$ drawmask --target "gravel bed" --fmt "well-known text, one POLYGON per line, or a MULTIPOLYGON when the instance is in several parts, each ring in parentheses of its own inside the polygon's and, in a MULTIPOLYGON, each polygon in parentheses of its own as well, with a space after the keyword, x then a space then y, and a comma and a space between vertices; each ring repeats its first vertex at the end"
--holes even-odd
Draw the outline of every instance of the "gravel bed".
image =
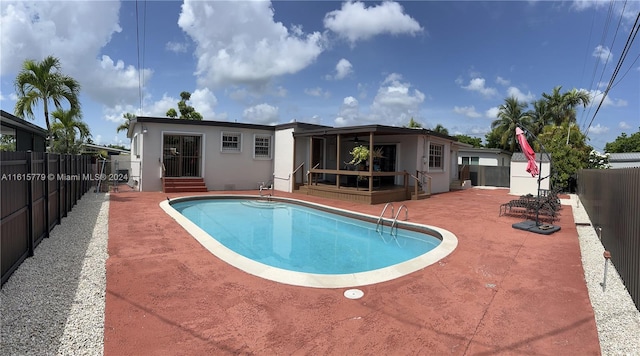
POLYGON ((103 355, 106 272, 109 197, 105 194, 89 192, 83 196, 58 226, 52 230, 49 238, 45 238, 36 248, 34 256, 26 259, 3 286, 0 292, 0 314, 1 318, 0 355, 103 355))
MULTIPOLYGON (((27 258, 0 291, 0 314, 1 318, 0 355, 103 355, 104 319, 108 225, 108 195, 101 193, 87 193, 52 232, 50 238, 46 239, 36 248, 34 257, 27 258)), ((603 355, 640 355, 640 315, 613 265, 608 264, 606 290, 601 285, 604 274, 604 249, 593 226, 577 226, 585 278, 594 312, 603 355)), ((591 223, 577 196, 571 195, 563 204, 572 205, 575 223, 591 223)))

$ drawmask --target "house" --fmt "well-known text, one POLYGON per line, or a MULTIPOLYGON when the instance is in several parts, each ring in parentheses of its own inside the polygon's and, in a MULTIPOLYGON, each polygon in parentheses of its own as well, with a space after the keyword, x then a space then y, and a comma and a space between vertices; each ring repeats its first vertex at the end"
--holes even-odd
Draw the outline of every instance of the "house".
POLYGON ((549 154, 536 153, 536 161, 540 171, 539 176, 533 177, 530 173, 526 171, 528 161, 525 155, 521 152, 514 152, 511 159, 510 190, 510 194, 515 195, 525 195, 527 194, 538 195, 538 189, 550 190, 550 184, 551 158, 549 154), (540 182, 538 181, 540 176, 540 182))
POLYGON ((12 137, 11 141, 15 142, 15 151, 22 151, 45 152, 47 143, 47 130, 42 128, 27 121, 2 110, 0 110, 0 135, 12 137))
POLYGON ((476 148, 468 146, 464 146, 459 149, 458 158, 458 162, 461 178, 462 180, 470 179, 472 186, 484 186, 509 187, 510 181, 510 170, 512 153, 501 149, 491 148, 476 148))
POLYGON ((631 152, 627 153, 609 153, 609 160, 610 168, 614 169, 621 168, 635 168, 640 167, 640 152, 631 152))
POLYGON ((139 117, 131 121, 129 131, 132 167, 139 167, 138 172, 130 172, 142 191, 159 191, 176 182, 200 182, 202 190, 251 190, 269 187, 282 192, 303 191, 307 194, 363 202, 372 204, 411 198, 426 194, 446 192, 452 180, 457 178, 457 160, 459 144, 455 138, 428 130, 377 125, 368 125, 336 128, 328 126, 294 122, 275 126, 230 122, 185 120, 165 118, 139 117), (360 167, 349 164, 351 157, 349 153, 358 145, 364 145, 372 150, 381 151, 381 157, 373 158, 360 167))
POLYGON ((465 146, 460 148, 458 154, 458 165, 492 166, 490 167, 503 166, 510 166, 511 162, 512 153, 501 149, 493 148, 478 148, 465 146))

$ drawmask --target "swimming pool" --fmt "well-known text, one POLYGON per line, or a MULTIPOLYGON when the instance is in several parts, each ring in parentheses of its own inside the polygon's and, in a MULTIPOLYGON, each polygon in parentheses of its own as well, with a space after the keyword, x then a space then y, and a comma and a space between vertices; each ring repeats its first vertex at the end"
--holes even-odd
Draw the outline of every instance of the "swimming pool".
POLYGON ((249 273, 268 279, 289 284, 316 287, 337 287, 358 286, 386 281, 428 266, 452 252, 458 240, 448 231, 434 227, 403 222, 398 223, 399 228, 392 231, 387 223, 380 232, 376 232, 377 217, 370 216, 301 201, 283 198, 272 198, 268 201, 254 196, 214 196, 181 198, 161 203, 162 208, 173 217, 204 246, 215 255, 228 263, 249 273))

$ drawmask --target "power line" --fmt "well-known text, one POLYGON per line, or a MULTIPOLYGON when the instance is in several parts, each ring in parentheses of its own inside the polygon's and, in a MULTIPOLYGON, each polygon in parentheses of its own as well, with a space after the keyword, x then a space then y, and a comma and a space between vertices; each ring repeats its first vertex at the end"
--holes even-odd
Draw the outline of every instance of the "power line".
MULTIPOLYGON (((594 68, 593 67, 593 72, 589 86, 589 91, 595 91, 599 88, 597 84, 602 82, 602 79, 609 63, 609 59, 611 58, 611 50, 618 34, 618 30, 620 27, 620 23, 622 20, 622 16, 624 13, 624 7, 620 14, 620 18, 618 21, 618 25, 616 28, 616 33, 615 33, 607 54, 607 58, 605 61, 597 83, 595 89, 593 83, 600 60, 596 60, 596 64, 594 68)), ((609 3, 609 10, 607 13, 607 18, 605 22, 604 28, 602 32, 602 37, 600 37, 600 42, 599 47, 604 48, 605 43, 609 30, 609 25, 613 17, 613 13, 615 1, 611 0, 609 3)), ((582 123, 585 123, 591 111, 591 107, 590 106, 586 113, 586 118, 583 110, 583 116, 582 123)), ((583 125, 582 131, 584 132, 588 129, 583 125)), ((626 8, 626 1, 625 6, 626 8)))
POLYGON ((635 38, 637 34, 640 29, 639 23, 640 19, 640 13, 639 11, 630 33, 628 37, 617 65, 605 91, 604 92, 601 100, 590 122, 585 131, 585 136, 588 136, 589 131, 592 124, 607 95, 612 87, 616 77, 619 72, 622 65, 635 38))
POLYGON ((140 1, 136 0, 135 6, 136 22, 136 39, 138 79, 139 105, 139 110, 142 114, 143 106, 143 87, 142 83, 144 82, 144 61, 146 38, 146 0, 144 0, 143 14, 142 25, 142 46, 140 46, 140 18, 138 6, 139 2, 140 1))

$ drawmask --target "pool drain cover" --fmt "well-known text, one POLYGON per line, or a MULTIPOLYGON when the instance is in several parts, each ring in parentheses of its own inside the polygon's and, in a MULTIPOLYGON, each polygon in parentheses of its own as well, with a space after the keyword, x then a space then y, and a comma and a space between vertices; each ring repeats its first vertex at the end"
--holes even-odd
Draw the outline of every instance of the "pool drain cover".
POLYGON ((363 298, 364 293, 362 290, 356 289, 349 289, 344 292, 344 296, 349 299, 360 299, 362 296, 363 298))

